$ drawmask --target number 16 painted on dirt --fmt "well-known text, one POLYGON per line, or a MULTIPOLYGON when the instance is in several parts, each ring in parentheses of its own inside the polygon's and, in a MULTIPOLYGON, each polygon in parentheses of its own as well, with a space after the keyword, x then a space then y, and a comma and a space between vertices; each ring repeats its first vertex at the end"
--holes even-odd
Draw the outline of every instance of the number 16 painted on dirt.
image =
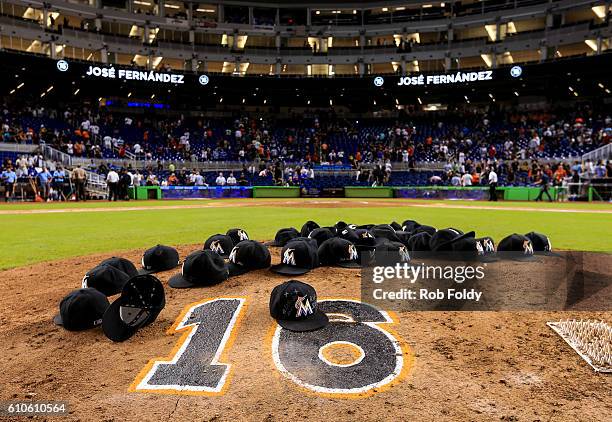
MULTIPOLYGON (((320 301, 319 306, 330 318, 330 325, 320 330, 303 333, 295 333, 277 326, 272 341, 272 358, 278 370, 300 387, 319 394, 346 396, 367 394, 390 384, 400 376, 406 366, 404 353, 396 337, 378 325, 393 323, 388 314, 362 302, 337 299, 320 301), (338 347, 351 347, 357 355, 354 360, 346 363, 335 362, 326 356, 326 351, 338 347)), ((232 366, 222 362, 221 356, 229 347, 246 302, 245 298, 218 298, 195 304, 184 310, 168 333, 184 332, 168 360, 152 360, 141 372, 129 390, 135 392, 154 392, 170 394, 213 395, 224 394, 232 366)))

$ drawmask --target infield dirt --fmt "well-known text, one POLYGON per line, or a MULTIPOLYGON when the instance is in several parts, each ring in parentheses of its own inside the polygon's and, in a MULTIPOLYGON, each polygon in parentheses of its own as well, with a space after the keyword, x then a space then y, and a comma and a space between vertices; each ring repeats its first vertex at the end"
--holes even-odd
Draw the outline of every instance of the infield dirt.
MULTIPOLYGON (((50 322, 61 298, 71 290, 79 287, 86 271, 112 253, 76 259, 43 263, 0 272, 0 334, 2 341, 0 357, 3 379, 0 400, 66 400, 71 408, 68 420, 270 420, 316 419, 332 421, 355 420, 603 420, 612 413, 612 377, 597 374, 546 325, 546 321, 573 318, 612 320, 612 312, 398 312, 393 330, 410 348, 409 368, 403 379, 392 387, 368 397, 353 399, 321 397, 301 389, 278 373, 271 356, 270 334, 276 325, 267 312, 271 288, 287 279, 265 270, 249 273, 209 288, 178 290, 166 287, 166 306, 155 322, 124 343, 111 343, 99 329, 76 333, 66 331, 50 322), (170 335, 166 332, 187 304, 214 297, 245 297, 247 306, 233 344, 223 355, 222 362, 231 364, 231 376, 225 394, 216 397, 130 393, 127 389, 150 359, 168 356, 181 334, 170 335)), ((299 278, 316 288, 320 297, 359 299, 360 275, 356 269, 319 268, 299 278)), ((124 256, 137 264, 140 260, 142 250, 136 250, 124 256)), ((202 245, 193 245, 178 248, 182 258, 202 245)), ((158 274, 164 285, 177 270, 158 274)), ((278 249, 272 249, 273 263, 279 262, 278 249)))

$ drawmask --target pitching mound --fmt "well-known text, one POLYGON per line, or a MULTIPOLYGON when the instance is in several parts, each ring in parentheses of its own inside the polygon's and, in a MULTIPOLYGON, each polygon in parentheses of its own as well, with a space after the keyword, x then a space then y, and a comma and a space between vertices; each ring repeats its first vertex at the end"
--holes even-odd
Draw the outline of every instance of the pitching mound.
MULTIPOLYGON (((166 306, 155 322, 124 343, 113 343, 98 329, 74 334, 54 325, 51 320, 63 295, 79 286, 86 271, 111 254, 41 264, 0 272, 2 295, 0 299, 1 363, 3 378, 0 400, 68 401, 71 420, 233 420, 256 419, 285 420, 299 418, 325 420, 596 420, 609 413, 612 378, 596 373, 548 327, 545 322, 569 318, 611 320, 611 312, 381 312, 360 303, 360 272, 351 269, 319 268, 299 278, 316 287, 322 307, 333 321, 324 339, 307 334, 293 338, 283 333, 269 316, 268 303, 272 287, 288 279, 267 271, 252 272, 210 288, 178 290, 166 287, 166 306), (361 315, 351 331, 343 328, 353 313, 361 315), (177 383, 187 381, 191 388, 181 388, 177 383)), ((195 245, 178 248, 182 257, 201 246, 195 245)), ((138 263, 143 251, 122 255, 138 263)), ((164 284, 176 270, 158 275, 164 284)), ((274 263, 279 262, 278 249, 272 249, 274 263)))

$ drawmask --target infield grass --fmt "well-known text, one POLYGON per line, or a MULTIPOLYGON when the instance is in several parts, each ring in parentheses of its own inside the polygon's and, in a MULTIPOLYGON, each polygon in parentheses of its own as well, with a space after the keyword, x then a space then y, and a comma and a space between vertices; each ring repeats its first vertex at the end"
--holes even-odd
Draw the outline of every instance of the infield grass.
MULTIPOLYGON (((142 250, 159 243, 171 245, 203 243, 208 236, 235 227, 243 227, 254 240, 271 240, 278 228, 293 226, 299 229, 306 220, 312 219, 323 225, 331 225, 340 220, 358 224, 400 222, 410 218, 439 228, 454 227, 465 231, 475 230, 478 236, 491 236, 497 242, 510 233, 525 233, 533 230, 547 234, 551 239, 553 248, 612 252, 612 213, 587 212, 612 210, 610 204, 559 204, 515 202, 492 204, 496 207, 519 207, 523 208, 580 210, 584 212, 532 212, 521 210, 495 210, 477 209, 492 203, 450 201, 442 203, 437 207, 411 207, 410 204, 437 204, 431 201, 397 201, 398 206, 370 208, 356 207, 321 208, 279 205, 279 200, 227 200, 228 204, 233 202, 258 201, 268 205, 213 208, 159 209, 120 211, 75 212, 34 214, 30 213, 0 215, 0 270, 39 262, 106 252, 118 252, 136 249, 142 250), (451 205, 470 206, 466 209, 444 208, 451 205)), ((98 202, 59 204, 11 204, 0 207, 0 211, 16 210, 47 209, 171 206, 184 205, 204 205, 212 201, 140 201, 127 203, 98 202)), ((376 202, 376 199, 353 199, 353 201, 376 202)))

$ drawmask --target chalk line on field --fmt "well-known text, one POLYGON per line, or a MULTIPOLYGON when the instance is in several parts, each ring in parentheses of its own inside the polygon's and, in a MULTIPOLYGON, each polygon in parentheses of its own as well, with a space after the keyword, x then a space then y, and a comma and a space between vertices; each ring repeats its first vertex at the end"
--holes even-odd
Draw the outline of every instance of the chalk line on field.
POLYGON ((221 201, 203 204, 132 206, 78 208, 44 209, 30 209, 20 210, 0 209, 0 215, 52 214, 73 213, 110 212, 190 209, 249 207, 284 207, 291 206, 309 208, 337 207, 341 208, 400 207, 477 210, 500 211, 566 213, 603 214, 612 214, 612 206, 609 210, 537 208, 514 206, 462 205, 454 203, 450 204, 442 203, 418 203, 399 200, 379 201, 369 201, 357 200, 353 201, 323 200, 260 201, 247 199, 241 202, 229 202, 221 201))

